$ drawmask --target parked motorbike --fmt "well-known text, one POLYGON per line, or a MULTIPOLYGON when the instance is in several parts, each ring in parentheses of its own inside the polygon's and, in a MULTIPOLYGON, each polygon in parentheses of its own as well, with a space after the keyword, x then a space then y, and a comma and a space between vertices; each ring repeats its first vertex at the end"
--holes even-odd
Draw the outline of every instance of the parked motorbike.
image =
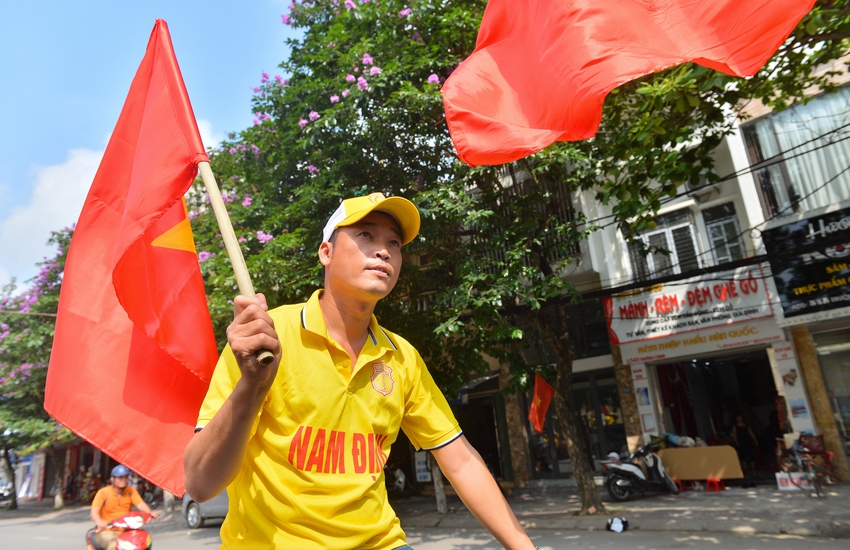
MULTIPOLYGON (((153 519, 153 516, 140 512, 134 512, 114 519, 109 523, 109 527, 114 528, 123 529, 117 540, 117 548, 121 550, 149 550, 152 546, 151 538, 147 531, 143 530, 142 527, 153 519)), ((99 531, 95 528, 91 528, 86 534, 87 550, 104 550, 96 541, 95 534, 99 531)))
POLYGON ((610 497, 616 501, 625 501, 637 492, 643 494, 649 490, 666 490, 673 494, 679 494, 679 489, 674 481, 665 470, 656 451, 660 448, 656 445, 652 444, 638 448, 624 463, 616 453, 610 453, 607 460, 602 462, 606 474, 605 485, 610 497))

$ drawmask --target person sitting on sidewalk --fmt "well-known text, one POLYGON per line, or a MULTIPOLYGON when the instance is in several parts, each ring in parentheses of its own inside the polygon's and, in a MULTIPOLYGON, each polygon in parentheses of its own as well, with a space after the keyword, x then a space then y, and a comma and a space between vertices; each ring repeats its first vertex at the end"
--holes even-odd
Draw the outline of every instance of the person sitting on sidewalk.
POLYGON ((125 465, 117 465, 111 470, 111 485, 101 488, 96 494, 92 502, 90 514, 98 529, 95 539, 98 545, 105 550, 116 550, 117 544, 116 540, 121 531, 109 528, 109 524, 112 520, 126 515, 131 512, 133 505, 142 512, 147 513, 156 518, 160 514, 150 509, 136 489, 129 485, 130 470, 125 465))

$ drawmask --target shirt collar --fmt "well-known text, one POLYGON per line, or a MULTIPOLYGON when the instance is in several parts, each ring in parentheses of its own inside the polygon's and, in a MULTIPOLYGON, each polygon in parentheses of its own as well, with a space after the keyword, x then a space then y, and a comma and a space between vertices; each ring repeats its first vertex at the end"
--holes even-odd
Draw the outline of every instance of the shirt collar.
MULTIPOLYGON (((319 289, 314 292, 302 308, 300 315, 300 320, 302 328, 327 339, 328 335, 327 329, 319 302, 323 290, 319 289)), ((374 346, 396 351, 397 347, 384 329, 380 327, 374 314, 373 314, 367 329, 369 338, 366 343, 370 343, 374 346)))

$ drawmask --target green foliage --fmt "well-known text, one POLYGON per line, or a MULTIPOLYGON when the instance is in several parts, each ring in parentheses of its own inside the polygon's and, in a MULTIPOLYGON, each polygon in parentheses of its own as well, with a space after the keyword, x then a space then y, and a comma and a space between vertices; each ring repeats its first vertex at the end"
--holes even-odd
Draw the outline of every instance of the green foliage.
POLYGON ((14 282, 4 288, 0 303, 0 447, 25 453, 71 437, 70 433, 54 421, 43 409, 44 389, 53 337, 62 274, 72 229, 54 232, 49 242, 58 247, 57 257, 40 262, 41 270, 24 292, 17 294, 14 282))
MULTIPOLYGON (((376 311, 383 324, 412 340, 427 357, 439 381, 450 389, 485 367, 480 354, 506 359, 513 357, 523 336, 521 316, 546 308, 553 298, 574 292, 563 276, 577 259, 580 242, 601 225, 578 214, 567 215, 558 207, 578 191, 591 190, 601 203, 611 205, 616 223, 629 233, 653 227, 653 213, 685 188, 716 181, 711 153, 733 126, 733 114, 749 101, 759 100, 776 109, 805 98, 803 91, 814 85, 829 91, 829 74, 815 73, 815 64, 838 58, 847 51, 848 0, 819 2, 765 68, 752 78, 739 79, 690 63, 623 85, 608 97, 596 139, 556 145, 510 166, 470 168, 456 160, 445 122, 438 86, 473 49, 484 0, 392 1, 345 4, 331 1, 300 3, 291 10, 292 24, 304 30, 302 39, 291 41, 292 55, 280 65, 288 80, 264 77, 252 102, 257 124, 231 136, 211 154, 213 167, 232 202, 229 207, 255 286, 274 305, 305 300, 322 282, 316 254, 323 225, 343 198, 378 191, 410 198, 420 207, 423 223, 420 238, 406 247, 407 262, 397 289, 376 311)), ((215 254, 202 262, 214 323, 222 343, 236 286, 212 216, 199 189, 191 208, 198 249, 215 254)))

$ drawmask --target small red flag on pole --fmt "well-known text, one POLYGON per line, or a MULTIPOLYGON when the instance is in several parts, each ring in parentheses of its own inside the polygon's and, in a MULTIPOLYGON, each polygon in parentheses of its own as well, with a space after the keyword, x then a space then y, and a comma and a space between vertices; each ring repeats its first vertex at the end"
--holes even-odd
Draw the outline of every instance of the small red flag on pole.
POLYGON ((532 402, 528 417, 537 433, 542 433, 547 411, 554 394, 554 388, 537 373, 535 376, 535 384, 532 402))
POLYGON ((196 251, 183 197, 197 175, 199 162, 208 162, 165 21, 158 19, 77 223, 66 262, 45 395, 45 409, 63 425, 147 479, 177 495, 184 494, 183 452, 191 436, 218 355, 196 251))
POLYGON ((601 120, 603 103, 610 90, 644 75, 690 61, 737 76, 753 75, 774 53, 805 14, 811 10, 815 0, 661 0, 645 1, 623 0, 490 0, 485 10, 474 52, 451 74, 442 89, 448 128, 460 159, 473 166, 501 164, 514 161, 544 149, 556 141, 574 141, 593 137, 601 120))

